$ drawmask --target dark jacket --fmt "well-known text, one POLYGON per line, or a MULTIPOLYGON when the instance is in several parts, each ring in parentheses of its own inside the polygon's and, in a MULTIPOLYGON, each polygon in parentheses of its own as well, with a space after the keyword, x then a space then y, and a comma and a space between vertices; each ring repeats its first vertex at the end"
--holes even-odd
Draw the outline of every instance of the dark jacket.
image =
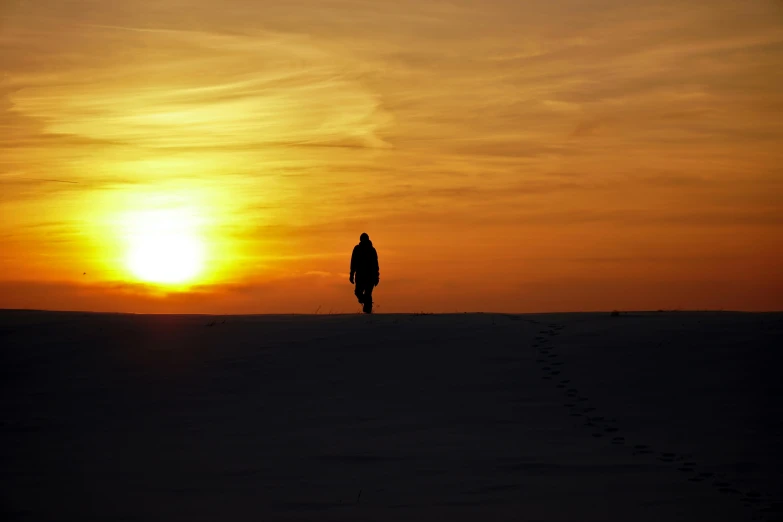
POLYGON ((379 278, 379 266, 377 252, 369 239, 361 242, 354 247, 351 259, 351 276, 356 272, 357 279, 367 282, 371 281, 377 285, 379 278))

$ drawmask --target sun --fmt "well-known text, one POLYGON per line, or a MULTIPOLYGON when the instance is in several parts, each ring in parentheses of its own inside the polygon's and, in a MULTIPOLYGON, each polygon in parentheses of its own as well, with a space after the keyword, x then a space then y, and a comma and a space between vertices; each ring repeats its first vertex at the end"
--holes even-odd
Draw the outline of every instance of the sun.
POLYGON ((163 284, 182 284, 192 282, 204 269, 204 243, 198 233, 196 221, 191 213, 183 210, 152 210, 130 214, 126 221, 128 228, 128 248, 126 260, 127 267, 135 277, 144 282, 163 284))

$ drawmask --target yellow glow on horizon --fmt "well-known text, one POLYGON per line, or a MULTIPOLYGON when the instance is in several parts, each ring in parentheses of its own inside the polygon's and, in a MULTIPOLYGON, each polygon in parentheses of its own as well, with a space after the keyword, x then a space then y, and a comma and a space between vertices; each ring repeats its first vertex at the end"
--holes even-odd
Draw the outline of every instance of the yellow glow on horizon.
POLYGON ((127 218, 128 234, 127 267, 136 278, 145 282, 163 284, 180 284, 194 282, 204 269, 205 257, 205 246, 203 238, 199 235, 196 221, 191 213, 180 209, 170 210, 151 210, 132 213, 127 218))

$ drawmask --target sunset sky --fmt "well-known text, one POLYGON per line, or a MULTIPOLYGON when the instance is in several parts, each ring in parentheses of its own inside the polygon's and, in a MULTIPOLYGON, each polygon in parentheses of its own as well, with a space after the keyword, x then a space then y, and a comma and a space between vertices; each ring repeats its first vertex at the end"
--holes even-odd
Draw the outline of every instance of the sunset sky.
POLYGON ((350 254, 362 231, 369 234, 378 250, 382 277, 375 294, 377 312, 554 311, 633 309, 783 310, 783 1, 647 1, 397 0, 123 0, 0 0, 0 307, 136 312, 267 313, 357 312, 348 274, 350 254))

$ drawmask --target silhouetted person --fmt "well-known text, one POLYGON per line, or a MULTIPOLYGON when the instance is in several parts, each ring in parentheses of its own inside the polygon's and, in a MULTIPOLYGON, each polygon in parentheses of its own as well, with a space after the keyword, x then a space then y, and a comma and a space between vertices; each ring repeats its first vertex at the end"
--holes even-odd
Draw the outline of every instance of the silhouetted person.
POLYGON ((374 288, 379 282, 379 266, 377 253, 367 233, 362 233, 360 237, 360 243, 354 247, 351 259, 350 276, 349 280, 354 285, 354 274, 355 276, 355 294, 365 313, 372 313, 372 292, 374 288))

